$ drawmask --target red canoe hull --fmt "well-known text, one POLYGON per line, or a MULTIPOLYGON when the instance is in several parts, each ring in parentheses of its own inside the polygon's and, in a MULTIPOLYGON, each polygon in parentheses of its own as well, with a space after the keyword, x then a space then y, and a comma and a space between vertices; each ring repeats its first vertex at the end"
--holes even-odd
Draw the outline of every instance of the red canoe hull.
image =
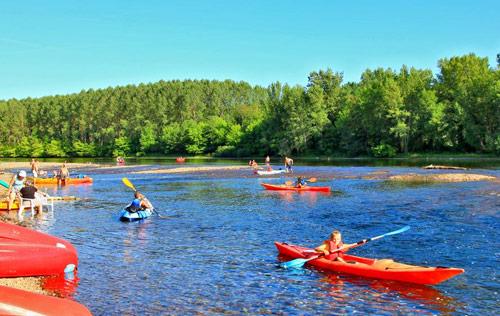
POLYGON ((62 244, 54 245, 37 244, 22 242, 0 242, 0 277, 20 277, 43 276, 51 276, 64 275, 66 269, 72 267, 70 271, 74 270, 78 263, 77 255, 68 249, 62 244))
POLYGON ((79 303, 71 300, 38 294, 8 287, 0 286, 0 315, 38 315, 57 316, 61 315, 84 316, 92 315, 86 307, 79 303))
POLYGON ((266 190, 281 191, 293 191, 300 192, 304 191, 323 192, 330 192, 330 187, 309 186, 306 186, 299 188, 293 186, 279 185, 275 185, 271 184, 261 183, 261 184, 266 190))
POLYGON ((67 250, 75 254, 76 257, 77 252, 73 245, 69 242, 65 240, 51 235, 27 228, 7 223, 0 222, 0 243, 13 242, 22 242, 48 245, 55 246, 59 243, 65 246, 67 250))
MULTIPOLYGON (((344 255, 343 259, 347 262, 329 260, 324 258, 320 258, 309 261, 308 264, 323 270, 355 275, 368 278, 382 279, 426 285, 434 285, 442 282, 464 272, 464 269, 439 267, 425 267, 409 265, 398 263, 388 259, 377 260, 348 255, 344 255)), ((291 259, 304 258, 317 254, 311 249, 302 247, 278 242, 274 242, 280 254, 291 259)))

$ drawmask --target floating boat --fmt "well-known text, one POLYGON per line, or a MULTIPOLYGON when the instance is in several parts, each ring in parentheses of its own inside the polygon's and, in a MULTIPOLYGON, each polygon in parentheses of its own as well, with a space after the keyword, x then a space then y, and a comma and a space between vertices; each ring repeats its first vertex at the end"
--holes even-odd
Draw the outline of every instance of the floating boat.
POLYGON ((149 217, 153 214, 153 210, 151 209, 140 210, 135 212, 130 212, 125 209, 123 209, 120 213, 120 221, 129 222, 136 221, 148 218, 149 217))
POLYGON ((281 191, 305 191, 326 192, 330 192, 330 187, 310 186, 309 185, 303 186, 299 188, 299 187, 284 185, 275 185, 271 184, 261 183, 261 184, 264 188, 268 190, 281 191))
POLYGON ((0 277, 21 277, 44 276, 52 276, 68 274, 74 272, 78 263, 78 259, 76 253, 66 247, 64 244, 60 243, 50 245, 27 242, 11 241, 6 242, 2 241, 0 244, 0 277))
POLYGON ((176 160, 177 163, 184 163, 186 159, 187 158, 181 157, 177 157, 176 160))
POLYGON ((92 315, 88 309, 84 305, 72 300, 43 295, 21 290, 3 286, 0 286, 0 315, 30 315, 37 316, 41 315, 52 316, 66 315, 81 316, 85 316, 92 315))
POLYGON ((260 170, 256 170, 255 173, 259 175, 274 175, 278 174, 287 173, 285 172, 287 171, 279 169, 281 170, 274 170, 268 171, 260 170))
MULTIPOLYGON (((70 178, 62 179, 61 182, 62 185, 71 185, 84 184, 88 184, 93 183, 93 179, 87 176, 80 178, 70 178)), ((56 178, 34 178, 36 179, 31 179, 34 183, 36 185, 54 184, 58 185, 58 179, 56 178)))
MULTIPOLYGON (((306 263, 323 270, 354 275, 369 278, 381 279, 405 282, 426 285, 434 285, 440 283, 464 272, 464 269, 443 267, 424 267, 411 265, 395 262, 391 259, 373 259, 360 257, 344 254, 343 258, 345 262, 329 260, 323 257, 309 261, 306 263)), ((312 249, 279 242, 275 242, 279 254, 285 257, 293 259, 300 258, 307 258, 318 254, 312 249)))
POLYGON ((37 244, 41 244, 59 247, 60 248, 64 248, 71 252, 76 256, 77 252, 73 245, 69 242, 63 239, 41 232, 27 228, 3 222, 0 221, 0 243, 17 242, 21 242, 37 244))

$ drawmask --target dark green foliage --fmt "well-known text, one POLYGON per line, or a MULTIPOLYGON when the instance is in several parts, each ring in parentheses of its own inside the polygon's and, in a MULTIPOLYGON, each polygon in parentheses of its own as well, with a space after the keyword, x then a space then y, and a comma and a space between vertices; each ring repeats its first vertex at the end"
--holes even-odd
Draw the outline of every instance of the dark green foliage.
POLYGON ((398 71, 387 69, 366 70, 358 83, 343 83, 343 74, 330 69, 310 72, 307 86, 291 86, 277 82, 267 87, 252 86, 245 82, 196 80, 161 82, 85 91, 70 95, 0 101, 0 157, 117 156, 159 154, 211 154, 222 156, 321 154, 374 155, 380 157, 390 157, 397 153, 441 151, 500 153, 500 68, 490 68, 487 59, 470 54, 439 61, 440 72, 434 78, 430 70, 421 70, 405 66, 398 71))

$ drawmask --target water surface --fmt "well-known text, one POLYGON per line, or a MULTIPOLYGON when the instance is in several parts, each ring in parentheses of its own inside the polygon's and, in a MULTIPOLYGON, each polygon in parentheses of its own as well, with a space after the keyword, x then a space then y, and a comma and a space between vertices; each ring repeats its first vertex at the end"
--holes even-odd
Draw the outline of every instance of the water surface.
MULTIPOLYGON (((377 180, 324 177, 317 185, 331 185, 335 192, 328 195, 316 193, 284 193, 264 191, 259 182, 284 182, 283 178, 261 179, 242 169, 238 176, 210 174, 145 175, 113 173, 92 174, 94 185, 63 187, 56 194, 82 196, 83 201, 56 203, 55 213, 32 223, 35 227, 70 240, 79 251, 79 285, 73 297, 89 308, 95 315, 116 315, 201 314, 208 315, 273 314, 328 315, 340 313, 353 313, 385 315, 398 314, 470 314, 498 314, 498 285, 500 191, 498 183, 482 182, 421 185, 396 185, 377 180), (309 246, 319 245, 333 229, 342 230, 345 242, 353 242, 397 229, 408 224, 412 228, 404 233, 379 240, 351 251, 356 255, 378 258, 389 258, 410 264, 461 267, 467 272, 436 287, 415 286, 394 282, 371 280, 307 269, 293 271, 280 269, 274 241, 283 241, 309 246), (162 215, 169 215, 170 219, 152 218, 138 223, 120 223, 117 218, 118 210, 132 199, 132 192, 120 182, 126 175, 155 205, 162 215)), ((298 166, 295 171, 306 174, 347 174, 359 175, 385 170, 397 173, 416 172, 416 167, 383 167, 298 166)), ((500 176, 500 171, 491 169, 478 172, 500 176)))

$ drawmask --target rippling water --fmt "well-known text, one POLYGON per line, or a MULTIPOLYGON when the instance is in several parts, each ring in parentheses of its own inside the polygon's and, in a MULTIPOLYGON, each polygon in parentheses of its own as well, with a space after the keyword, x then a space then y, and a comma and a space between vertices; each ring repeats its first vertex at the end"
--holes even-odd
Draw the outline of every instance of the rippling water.
MULTIPOLYGON (((308 315, 348 313, 387 315, 396 314, 497 314, 499 310, 498 285, 500 192, 498 183, 480 182, 405 186, 390 184, 385 181, 328 177, 317 185, 330 185, 336 191, 332 194, 267 192, 258 184, 264 180, 248 175, 248 170, 239 171, 241 176, 181 175, 93 174, 95 183, 91 186, 70 186, 58 191, 57 195, 74 195, 85 197, 82 201, 57 203, 55 213, 33 223, 35 227, 67 239, 77 247, 80 261, 78 274, 80 282, 74 297, 88 307, 95 315, 222 314, 295 314, 308 315), (451 266, 465 268, 465 273, 438 286, 428 287, 365 279, 307 269, 292 271, 280 269, 274 241, 284 241, 309 246, 319 245, 333 229, 341 229, 345 242, 353 242, 400 228, 411 224, 411 230, 402 234, 388 237, 352 251, 356 255, 379 258, 390 258, 410 264, 451 266), (138 223, 120 223, 117 218, 118 210, 132 199, 132 192, 121 183, 122 176, 128 176, 138 189, 144 192, 167 219, 155 217, 138 223)), ((417 172, 415 168, 333 167, 297 167, 300 173, 357 175, 389 169, 393 172, 417 172)), ((500 176, 499 170, 485 170, 484 173, 500 176)), ((284 179, 275 178, 267 181, 280 182, 284 179)))

